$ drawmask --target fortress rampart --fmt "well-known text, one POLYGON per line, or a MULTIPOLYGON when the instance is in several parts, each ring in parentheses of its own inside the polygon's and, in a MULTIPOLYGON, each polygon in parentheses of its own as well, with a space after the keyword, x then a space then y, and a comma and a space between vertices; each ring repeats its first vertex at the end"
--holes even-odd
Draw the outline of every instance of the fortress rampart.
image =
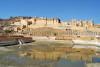
POLYGON ((14 21, 10 24, 14 26, 14 31, 22 33, 25 32, 29 34, 31 34, 35 36, 49 36, 49 34, 54 36, 55 34, 57 35, 58 33, 59 37, 61 35, 62 37, 64 32, 64 35, 71 35, 69 36, 76 35, 84 35, 82 34, 87 35, 94 36, 99 34, 100 33, 99 29, 100 29, 98 26, 100 25, 94 25, 94 24, 93 20, 87 21, 79 21, 75 19, 71 20, 73 21, 67 22, 63 22, 58 18, 49 18, 35 17, 16 17, 13 19, 17 21, 14 21), (78 34, 77 32, 78 30, 78 34), (45 28, 47 29, 44 29, 45 28))

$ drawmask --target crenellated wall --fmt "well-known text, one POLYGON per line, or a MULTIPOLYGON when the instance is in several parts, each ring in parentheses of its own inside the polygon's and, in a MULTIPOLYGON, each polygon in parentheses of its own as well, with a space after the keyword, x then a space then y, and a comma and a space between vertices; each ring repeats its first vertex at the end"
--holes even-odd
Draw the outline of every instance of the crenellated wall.
MULTIPOLYGON (((73 21, 67 22, 63 22, 59 20, 61 19, 57 18, 47 18, 35 17, 27 18, 23 17, 25 18, 17 18, 17 20, 16 21, 12 21, 14 22, 10 25, 14 25, 18 27, 14 27, 19 29, 21 30, 17 30, 21 32, 24 30, 24 31, 28 31, 29 32, 28 30, 27 29, 34 29, 41 28, 43 29, 38 31, 32 30, 30 32, 30 33, 34 35, 35 36, 42 36, 43 33, 43 36, 47 36, 49 35, 45 33, 48 33, 52 30, 53 31, 55 29, 59 29, 59 31, 51 33, 49 34, 53 36, 56 32, 57 36, 58 34, 61 35, 71 35, 71 36, 75 34, 73 33, 76 33, 76 30, 80 32, 81 33, 82 30, 82 33, 85 32, 87 34, 91 34, 91 36, 95 36, 93 33, 93 35, 90 33, 89 33, 85 31, 99 32, 100 33, 99 29, 100 29, 99 27, 95 27, 98 25, 94 25, 94 24, 93 20, 87 21, 79 21, 75 19, 71 20, 73 21), (50 31, 46 30, 48 31, 43 31, 44 29, 42 28, 49 28, 47 27, 52 28, 54 29, 50 29, 50 31), (60 30, 64 30, 65 34, 62 33, 64 32, 59 32, 60 30), (72 31, 73 31, 75 32, 71 32, 72 31), (69 30, 71 31, 68 31, 69 30), (39 34, 36 34, 37 33, 39 34)), ((82 34, 78 34, 79 35, 84 35, 82 34)))

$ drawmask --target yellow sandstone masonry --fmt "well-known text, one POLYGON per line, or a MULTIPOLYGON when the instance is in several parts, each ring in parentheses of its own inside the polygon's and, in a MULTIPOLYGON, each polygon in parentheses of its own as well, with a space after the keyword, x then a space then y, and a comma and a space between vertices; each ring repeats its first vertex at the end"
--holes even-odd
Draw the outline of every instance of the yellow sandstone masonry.
MULTIPOLYGON (((100 25, 98 24, 94 24, 93 20, 87 21, 79 21, 75 19, 74 19, 71 21, 63 22, 58 18, 50 18, 36 17, 28 18, 22 17, 18 17, 20 18, 16 18, 16 21, 14 21, 10 24, 14 26, 14 31, 19 34, 26 34, 24 33, 34 36, 47 36, 47 37, 51 36, 49 37, 54 36, 88 36, 93 37, 97 35, 100 35, 100 25)), ((68 38, 60 38, 62 39, 66 39, 64 40, 68 39, 72 39, 70 38, 66 37, 68 38)))

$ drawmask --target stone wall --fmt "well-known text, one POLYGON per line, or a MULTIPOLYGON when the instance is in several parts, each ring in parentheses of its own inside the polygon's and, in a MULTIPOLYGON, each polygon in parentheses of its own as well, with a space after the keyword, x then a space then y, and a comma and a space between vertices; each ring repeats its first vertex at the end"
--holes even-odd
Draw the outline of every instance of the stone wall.
POLYGON ((45 36, 50 37, 59 36, 63 36, 67 34, 66 30, 55 29, 50 27, 40 27, 42 28, 31 29, 27 29, 27 32, 25 29, 23 32, 27 33, 33 36, 40 36, 38 37, 45 36))
POLYGON ((68 29, 66 28, 75 29, 80 29, 78 28, 79 26, 81 30, 82 27, 82 29, 90 27, 93 27, 94 23, 93 25, 93 20, 89 21, 79 21, 75 19, 74 19, 70 22, 61 22, 60 19, 56 18, 44 18, 34 17, 32 18, 28 19, 30 18, 26 19, 22 19, 22 17, 19 22, 17 21, 16 23, 16 21, 12 24, 15 25, 20 25, 20 27, 23 27, 23 25, 27 25, 25 26, 29 28, 34 28, 45 27, 49 27, 61 29, 68 29))
POLYGON ((30 34, 34 36, 56 36, 54 35, 59 36, 75 36, 79 35, 83 36, 81 35, 86 36, 94 36, 99 35, 100 31, 99 32, 100 28, 96 25, 94 25, 93 20, 87 21, 79 21, 75 19, 71 20, 73 21, 67 22, 63 22, 59 20, 61 19, 55 18, 43 18, 39 17, 41 18, 37 17, 32 17, 30 18, 17 18, 17 19, 15 22, 13 21, 14 22, 10 25, 15 25, 14 27, 21 30, 17 30, 21 33, 23 33, 23 31, 26 33, 30 34), (21 21, 16 21, 19 20, 21 21))
POLYGON ((66 22, 65 21, 66 25, 78 27, 91 27, 89 26, 93 27, 94 23, 93 20, 89 21, 79 21, 75 19, 74 19, 70 22, 66 22))

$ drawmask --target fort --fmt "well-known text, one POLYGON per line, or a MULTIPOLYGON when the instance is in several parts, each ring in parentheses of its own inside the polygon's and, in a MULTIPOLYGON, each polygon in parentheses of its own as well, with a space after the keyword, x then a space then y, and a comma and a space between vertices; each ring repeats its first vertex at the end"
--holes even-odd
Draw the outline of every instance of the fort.
POLYGON ((21 34, 28 34, 34 36, 77 36, 75 35, 82 36, 93 36, 91 37, 98 35, 100 35, 100 25, 98 24, 94 24, 94 21, 93 20, 83 21, 79 21, 75 19, 71 19, 73 20, 71 21, 62 22, 59 18, 51 18, 35 17, 12 17, 9 19, 14 21, 11 22, 11 26, 13 26, 13 29, 16 33, 21 34))
POLYGON ((58 18, 49 18, 35 17, 29 18, 19 17, 21 18, 16 18, 17 22, 14 22, 15 25, 22 25, 23 27, 23 25, 30 28, 34 28, 45 27, 49 27, 61 29, 65 29, 73 26, 76 27, 93 27, 94 23, 93 24, 93 20, 89 21, 79 21, 75 19, 71 20, 73 21, 67 22, 63 22, 58 18), (19 24, 19 22, 20 22, 20 23, 19 24))

